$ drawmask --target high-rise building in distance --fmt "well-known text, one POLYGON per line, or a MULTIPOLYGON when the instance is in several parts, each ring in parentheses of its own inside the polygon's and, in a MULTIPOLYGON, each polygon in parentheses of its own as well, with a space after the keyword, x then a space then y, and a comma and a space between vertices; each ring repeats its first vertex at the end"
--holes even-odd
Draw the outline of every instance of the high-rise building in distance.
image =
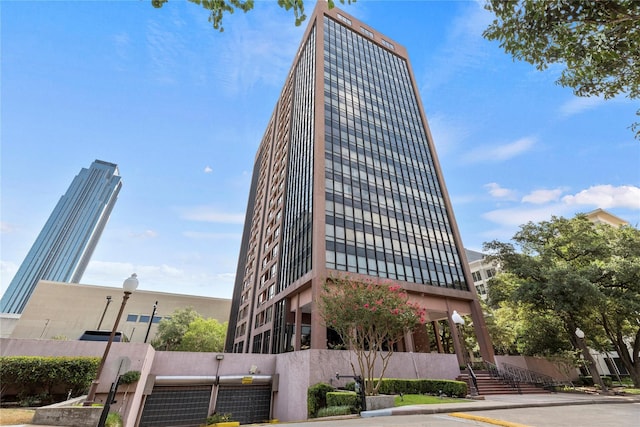
POLYGON ((84 167, 72 182, 66 193, 62 196, 8 287, 0 301, 0 313, 21 313, 39 280, 79 283, 111 213, 122 185, 117 165, 96 159, 88 169, 84 167))
MULTIPOLYGON (((482 356, 493 361, 493 352, 467 262, 406 49, 364 23, 336 8, 329 10, 325 2, 318 1, 256 155, 235 284, 225 351, 263 353, 278 353, 306 348, 325 349, 331 338, 316 305, 326 277, 347 274, 354 279, 397 282, 426 309, 436 333, 441 320, 453 325, 451 315, 455 309, 462 315, 471 315, 482 356)), ((440 350, 443 346, 423 328, 405 339, 401 347, 406 351, 440 350)))

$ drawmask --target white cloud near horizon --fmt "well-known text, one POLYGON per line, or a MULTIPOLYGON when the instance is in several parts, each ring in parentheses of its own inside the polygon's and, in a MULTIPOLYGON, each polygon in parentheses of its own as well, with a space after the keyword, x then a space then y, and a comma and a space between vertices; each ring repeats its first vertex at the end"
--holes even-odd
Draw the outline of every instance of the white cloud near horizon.
POLYGON ((516 200, 516 191, 502 187, 498 183, 492 182, 494 183, 489 183, 484 185, 484 186, 492 197, 500 199, 516 200))
POLYGON ((210 240, 235 240, 239 241, 242 237, 242 233, 212 233, 192 231, 186 231, 182 233, 185 237, 193 239, 210 240))
POLYGON ((589 205, 604 209, 615 208, 619 208, 640 209, 640 187, 637 187, 628 185, 615 187, 611 185, 597 185, 581 191, 574 195, 567 195, 562 198, 562 202, 567 205, 589 205))
POLYGON ((157 232, 153 230, 145 230, 141 232, 130 232, 129 236, 136 239, 145 239, 154 238, 158 236, 157 232))
POLYGON ((566 118, 575 115, 582 113, 582 112, 596 108, 605 102, 605 99, 602 97, 579 97, 575 96, 561 105, 558 110, 561 116, 566 118))
POLYGON ((164 264, 160 265, 136 265, 129 263, 97 261, 91 261, 81 281, 82 284, 114 287, 120 288, 125 279, 130 276, 133 272, 137 273, 139 281, 139 290, 184 294, 182 286, 188 286, 191 294, 211 297, 226 298, 231 298, 235 276, 235 272, 217 272, 219 273, 186 271, 179 268, 164 264))
POLYGON ((575 215, 577 206, 589 206, 594 209, 599 208, 605 209, 618 208, 624 208, 640 210, 640 187, 628 186, 597 185, 581 191, 561 197, 564 190, 560 188, 551 190, 536 190, 523 197, 521 202, 535 205, 520 205, 502 209, 497 209, 486 212, 481 216, 486 220, 506 227, 524 224, 530 221, 535 222, 548 220, 553 216, 575 215))
POLYGON ((543 189, 535 190, 528 194, 523 197, 521 201, 527 203, 537 204, 541 204, 558 201, 560 197, 565 190, 561 188, 557 188, 555 189, 543 189))
POLYGON ((198 206, 194 207, 181 209, 181 218, 186 220, 217 223, 234 224, 244 224, 245 214, 243 213, 236 213, 220 212, 215 208, 208 206, 198 206))
POLYGON ((524 137, 510 143, 492 146, 480 146, 469 151, 462 157, 462 162, 467 163, 494 162, 500 162, 508 160, 531 150, 537 142, 536 137, 524 137))
POLYGON ((5 233, 10 233, 14 231, 15 231, 15 227, 8 223, 4 221, 0 221, 0 232, 4 234, 5 233))

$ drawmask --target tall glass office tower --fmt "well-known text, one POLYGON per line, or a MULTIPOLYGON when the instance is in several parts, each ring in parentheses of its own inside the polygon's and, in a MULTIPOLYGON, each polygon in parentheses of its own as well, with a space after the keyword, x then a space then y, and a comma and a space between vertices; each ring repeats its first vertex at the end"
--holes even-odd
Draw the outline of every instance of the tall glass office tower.
MULTIPOLYGON (((426 307, 435 330, 440 320, 452 324, 451 313, 471 314, 483 357, 493 361, 493 354, 473 283, 426 119, 405 48, 337 8, 329 10, 324 2, 318 2, 256 156, 235 285, 226 350, 235 352, 278 353, 306 348, 327 349, 328 333, 315 304, 326 277, 338 274, 381 282, 394 280, 409 292, 411 298, 426 307)), ((404 339, 404 351, 426 351, 443 345, 429 341, 426 328, 404 339)))
POLYGON ((122 184, 117 165, 96 159, 88 169, 83 168, 74 179, 66 193, 62 196, 0 301, 0 312, 21 314, 39 280, 79 283, 111 213, 122 184))

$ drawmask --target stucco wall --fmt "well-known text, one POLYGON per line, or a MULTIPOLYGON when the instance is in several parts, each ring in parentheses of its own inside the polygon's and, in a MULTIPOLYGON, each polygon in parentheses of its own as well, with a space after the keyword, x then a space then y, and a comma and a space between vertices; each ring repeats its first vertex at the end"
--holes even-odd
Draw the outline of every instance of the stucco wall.
MULTIPOLYGON (((10 338, 33 339, 50 339, 57 336, 63 336, 70 340, 78 339, 84 331, 97 329, 99 324, 101 330, 111 331, 123 299, 123 289, 119 288, 45 281, 40 281, 35 289, 19 319, 13 325, 10 338), (106 296, 111 296, 111 302, 107 304, 106 296), (105 318, 100 323, 103 313, 105 318)), ((149 327, 148 321, 141 321, 141 316, 150 316, 157 300, 156 317, 170 316, 176 309, 192 307, 205 318, 213 318, 221 322, 228 321, 231 303, 230 299, 214 298, 137 290, 129 297, 118 328, 133 342, 143 343, 149 327), (133 320, 128 320, 130 314, 133 320)), ((157 331, 158 323, 151 323, 148 340, 152 340, 157 331)))
MULTIPOLYGON (((253 369, 255 375, 271 375, 277 383, 273 399, 273 417, 285 422, 307 419, 307 387, 322 381, 337 386, 342 386, 353 379, 336 380, 335 374, 352 375, 351 361, 357 367, 356 358, 349 351, 309 350, 276 355, 260 354, 202 353, 182 352, 156 352, 149 344, 123 343, 113 343, 98 389, 97 401, 103 401, 117 373, 119 362, 125 358, 130 361, 126 370, 141 370, 141 380, 128 388, 121 386, 114 409, 124 414, 125 427, 133 427, 139 414, 148 375, 181 377, 243 375, 249 375, 253 369), (215 357, 220 354, 225 357, 220 361, 215 357)), ((454 379, 459 373, 456 356, 452 354, 395 353, 390 361, 385 377, 454 379)), ((79 356, 101 356, 107 343, 72 341, 0 339, 0 355, 79 356)))

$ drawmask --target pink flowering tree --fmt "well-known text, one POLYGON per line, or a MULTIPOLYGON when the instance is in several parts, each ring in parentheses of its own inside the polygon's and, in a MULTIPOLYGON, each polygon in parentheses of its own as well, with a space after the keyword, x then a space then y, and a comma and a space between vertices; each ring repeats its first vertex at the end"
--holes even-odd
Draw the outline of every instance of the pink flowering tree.
MULTIPOLYGON (((390 359, 394 352, 395 345, 408 333, 425 323, 426 311, 415 303, 409 302, 407 293, 397 284, 379 284, 354 280, 347 277, 331 277, 326 280, 320 302, 322 315, 326 325, 336 331, 346 346, 355 353, 360 373, 365 381, 365 395, 376 395, 390 359), (381 369, 379 375, 375 376, 375 367, 377 359, 381 359, 381 369)), ((352 362, 352 369, 356 375, 356 370, 352 362)))

